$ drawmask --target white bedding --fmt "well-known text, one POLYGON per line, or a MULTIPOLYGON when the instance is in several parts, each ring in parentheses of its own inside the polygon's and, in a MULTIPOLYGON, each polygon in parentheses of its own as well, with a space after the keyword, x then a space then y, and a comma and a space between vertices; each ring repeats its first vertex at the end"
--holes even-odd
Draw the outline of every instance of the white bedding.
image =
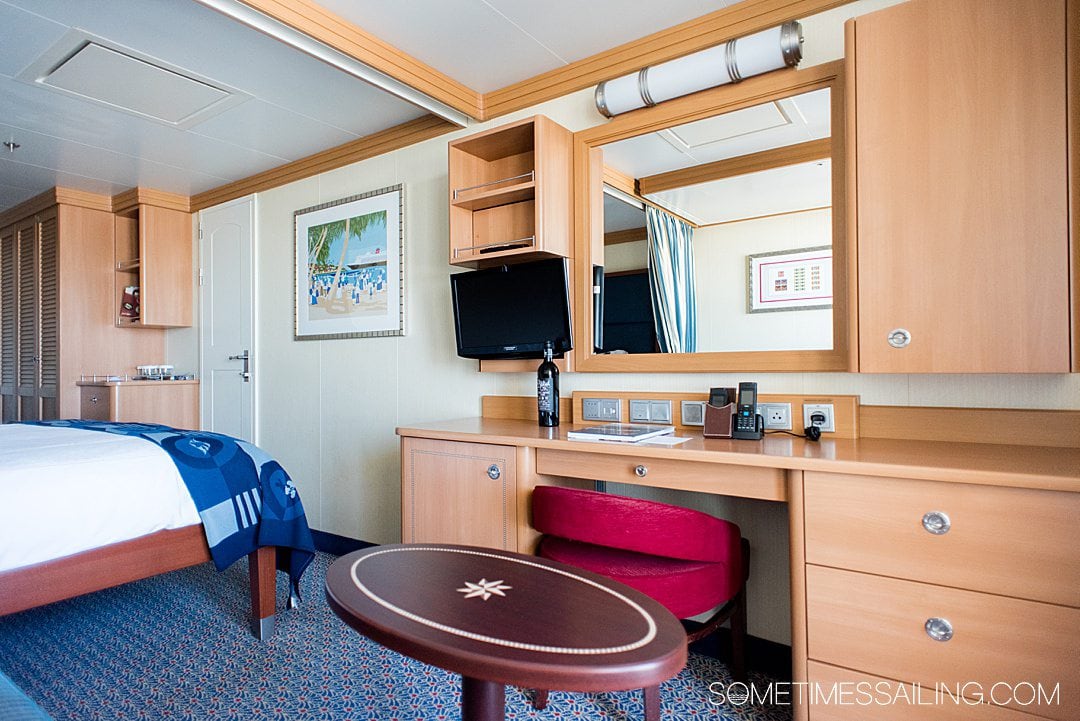
POLYGON ((151 442, 139 438, 79 429, 8 424, 0 426, 0 500, 0 571, 21 567, 161 531, 200 523, 199 515, 178 471, 168 454, 151 442))

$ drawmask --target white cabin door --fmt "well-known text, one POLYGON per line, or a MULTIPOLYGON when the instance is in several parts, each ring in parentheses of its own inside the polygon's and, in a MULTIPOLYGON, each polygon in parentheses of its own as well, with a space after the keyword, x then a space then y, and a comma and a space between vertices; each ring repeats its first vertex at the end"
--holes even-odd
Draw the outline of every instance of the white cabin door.
POLYGON ((203 429, 255 442, 254 411, 256 377, 255 372, 254 322, 253 241, 255 199, 249 197, 200 212, 200 331, 201 423, 203 429))

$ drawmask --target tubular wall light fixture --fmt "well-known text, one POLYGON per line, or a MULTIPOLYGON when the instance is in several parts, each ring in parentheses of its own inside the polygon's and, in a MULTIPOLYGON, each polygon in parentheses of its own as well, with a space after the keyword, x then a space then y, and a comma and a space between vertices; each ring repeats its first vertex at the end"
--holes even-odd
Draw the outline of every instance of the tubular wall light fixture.
POLYGON ((737 82, 745 78, 785 67, 795 67, 801 59, 802 29, 798 21, 790 21, 780 26, 729 41, 723 44, 654 66, 644 68, 637 72, 600 83, 595 90, 596 106, 602 114, 609 117, 724 84, 737 82))

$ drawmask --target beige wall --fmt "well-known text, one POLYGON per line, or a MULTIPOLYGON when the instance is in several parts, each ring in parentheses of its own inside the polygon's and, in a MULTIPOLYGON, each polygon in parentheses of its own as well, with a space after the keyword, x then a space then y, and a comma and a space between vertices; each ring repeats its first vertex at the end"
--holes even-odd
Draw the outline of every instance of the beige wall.
MULTIPOLYGON (((259 375, 257 386, 258 443, 279 459, 297 483, 313 528, 377 543, 400 541, 399 446, 394 427, 479 414, 483 394, 534 395, 533 374, 478 374, 475 362, 456 358, 448 281, 447 142, 455 137, 540 112, 575 131, 604 121, 593 106, 591 88, 515 115, 259 194, 256 245, 259 375), (293 341, 293 211, 399 183, 406 184, 406 337, 312 341, 293 341)), ((710 387, 757 379, 764 393, 855 393, 869 404, 1006 407, 1080 408, 1080 375, 1008 376, 932 376, 784 373, 782 374, 564 374, 561 383, 564 395, 583 388, 704 392, 710 387)), ((705 509, 738 521, 755 548, 751 587, 751 633, 781 642, 789 642, 786 508, 782 505, 688 493, 662 492, 661 497, 705 509)), ((195 359, 196 334, 179 330, 170 336, 170 361, 195 359)), ((807 36, 840 38, 841 12, 831 11, 828 23, 805 22, 807 36)), ((837 56, 808 42, 807 61, 821 62, 837 56)))

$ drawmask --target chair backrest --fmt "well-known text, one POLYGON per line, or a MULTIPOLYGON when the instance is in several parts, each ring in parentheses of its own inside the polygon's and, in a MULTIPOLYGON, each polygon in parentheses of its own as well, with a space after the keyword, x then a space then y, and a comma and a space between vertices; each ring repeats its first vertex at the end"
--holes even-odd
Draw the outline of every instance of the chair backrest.
POLYGON ((658 502, 584 490, 549 486, 538 486, 532 492, 532 525, 541 533, 581 542, 677 559, 716 562, 739 558, 741 533, 737 525, 696 510, 658 502))

